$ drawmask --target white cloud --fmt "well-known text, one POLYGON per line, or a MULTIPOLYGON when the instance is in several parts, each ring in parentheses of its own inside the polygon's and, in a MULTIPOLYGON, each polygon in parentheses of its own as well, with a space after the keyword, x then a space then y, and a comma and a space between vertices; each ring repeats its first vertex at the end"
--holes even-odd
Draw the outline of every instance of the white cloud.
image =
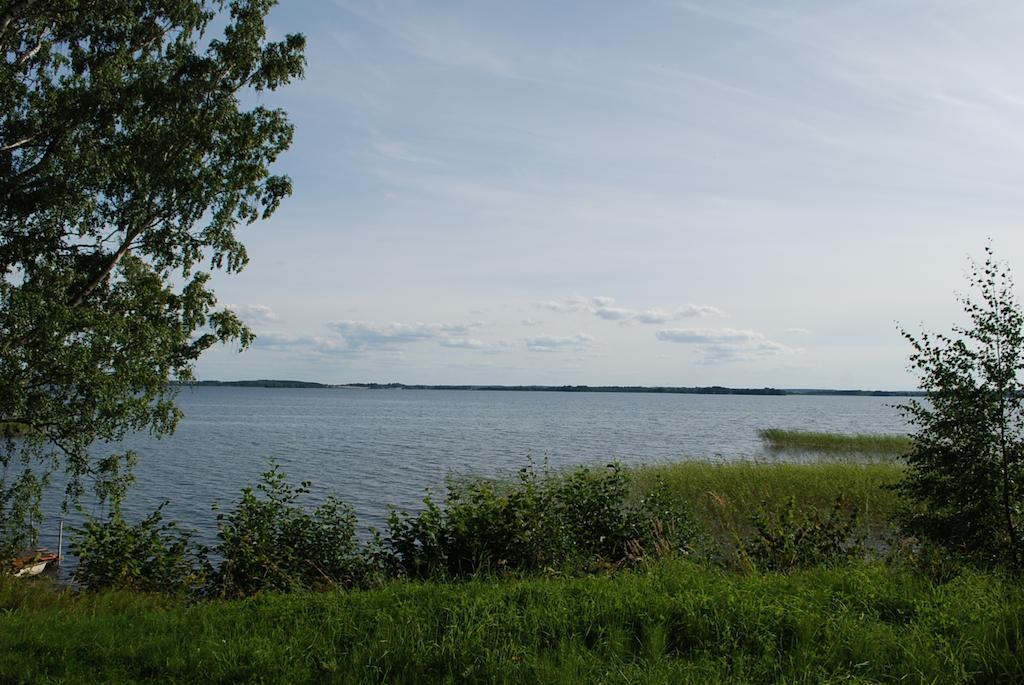
POLYGON ((487 344, 481 340, 473 338, 451 338, 439 340, 441 346, 454 348, 467 349, 483 349, 487 347, 487 344))
POLYGON ((558 312, 573 312, 586 311, 590 305, 590 299, 579 296, 573 296, 555 300, 551 300, 538 303, 539 306, 558 312))
POLYGON ((428 323, 418 322, 410 323, 392 322, 382 323, 376 322, 347 320, 328 324, 330 328, 344 340, 348 347, 356 349, 386 347, 431 340, 442 340, 464 335, 482 326, 480 322, 462 323, 428 323))
POLYGON ((681 319, 706 316, 724 316, 723 312, 715 306, 688 304, 670 311, 655 307, 639 310, 617 306, 615 298, 604 296, 596 296, 588 298, 580 296, 573 296, 537 303, 550 310, 564 313, 573 312, 588 312, 601 319, 625 323, 662 324, 681 319))
POLYGON ((671 312, 656 308, 651 308, 637 313, 635 317, 638 322, 648 324, 664 324, 673 320, 675 315, 671 312))
POLYGON ((277 333, 266 333, 258 336, 254 344, 255 347, 278 351, 296 351, 304 353, 323 354, 338 354, 353 353, 354 351, 347 347, 343 339, 334 335, 308 335, 304 334, 296 335, 277 333))
POLYGON ((526 339, 526 345, 528 350, 536 352, 551 352, 568 350, 577 351, 581 351, 588 348, 593 344, 595 339, 591 335, 584 333, 577 333, 579 334, 568 336, 543 336, 526 339))
POLYGON ((593 313, 598 317, 606 320, 619 321, 627 320, 635 317, 637 313, 629 309, 607 306, 603 306, 593 309, 593 313))
POLYGON ((669 342, 707 344, 743 344, 755 342, 766 339, 764 335, 755 331, 725 328, 721 329, 691 329, 664 329, 657 332, 656 337, 660 340, 669 342))
POLYGON ((724 316, 724 313, 716 307, 708 305, 700 305, 688 304, 675 311, 675 319, 705 316, 724 316))
POLYGON ((810 330, 805 328, 799 327, 793 327, 785 329, 785 333, 803 335, 810 334, 811 332, 810 330))
POLYGON ((238 305, 230 304, 226 307, 231 310, 248 325, 253 326, 259 326, 278 321, 279 317, 269 306, 261 304, 254 304, 238 305))
POLYGON ((502 340, 494 342, 489 342, 474 338, 444 338, 439 341, 440 346, 451 348, 480 351, 491 354, 501 353, 507 351, 512 347, 512 343, 502 340))
POLYGON ((541 325, 542 322, 534 319, 527 318, 522 320, 521 323, 523 326, 530 327, 535 327, 541 325))
POLYGON ((257 346, 267 349, 299 351, 309 353, 361 356, 371 352, 395 352, 403 346, 426 342, 434 342, 444 347, 491 352, 499 352, 510 348, 512 344, 505 341, 489 342, 467 335, 473 331, 483 327, 482 322, 455 323, 383 322, 346 320, 327 324, 328 332, 322 335, 269 333, 260 335, 256 342, 257 346))
POLYGON ((717 364, 750 360, 784 354, 798 353, 802 350, 790 348, 767 338, 764 334, 756 331, 730 328, 714 329, 691 328, 685 329, 662 329, 656 333, 657 339, 666 342, 695 345, 702 354, 702 364, 717 364))

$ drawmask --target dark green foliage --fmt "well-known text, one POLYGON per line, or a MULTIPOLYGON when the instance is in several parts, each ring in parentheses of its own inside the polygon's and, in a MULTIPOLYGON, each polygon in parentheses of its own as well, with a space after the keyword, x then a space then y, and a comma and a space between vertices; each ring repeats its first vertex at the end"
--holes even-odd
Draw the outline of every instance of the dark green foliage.
POLYGON ((288 484, 284 475, 275 464, 255 488, 246 488, 232 510, 218 515, 218 534, 220 541, 214 551, 221 560, 218 570, 212 575, 210 591, 218 596, 239 597, 266 591, 342 588, 365 581, 371 573, 369 564, 359 548, 355 533, 356 516, 350 507, 332 497, 312 511, 307 511, 298 501, 309 492, 309 482, 296 486, 288 484))
POLYGON ((629 476, 617 463, 600 470, 581 468, 564 475, 528 467, 521 470, 514 482, 475 479, 451 483, 442 507, 427 496, 424 509, 417 514, 392 512, 384 545, 395 571, 415 577, 465 577, 484 572, 528 572, 590 568, 596 565, 616 565, 647 557, 685 551, 697 532, 678 502, 673 503, 660 486, 639 502, 629 502, 629 476))
MULTIPOLYGON (((277 42, 267 41, 265 18, 274 0, 28 0, 0 2, 0 420, 28 426, 21 441, 0 446, 1 496, 38 497, 31 474, 65 468, 71 500, 78 498, 89 476, 106 488, 114 475, 102 467, 125 462, 95 457, 89 446, 139 430, 172 432, 179 417, 169 380, 189 380, 196 358, 213 343, 235 341, 246 347, 253 335, 231 311, 218 308, 206 270, 240 271, 248 259, 234 229, 271 214, 290 190, 288 178, 271 175, 270 166, 291 142, 292 128, 282 110, 241 106, 247 92, 272 90, 302 75, 304 38, 292 35, 277 42), (20 463, 33 468, 17 471, 7 468, 20 463)), ((29 539, 31 520, 20 522, 29 539)))
POLYGON ((906 459, 909 468, 899 486, 901 494, 918 506, 901 519, 906 533, 943 545, 950 552, 983 563, 1008 564, 1020 568, 1024 559, 1024 414, 1024 387, 1019 376, 1024 368, 1024 319, 1013 292, 1013 283, 1007 266, 995 260, 989 247, 983 264, 972 264, 970 280, 980 298, 960 297, 970 325, 954 327, 951 335, 942 334, 914 336, 904 331, 904 336, 914 348, 909 362, 918 373, 927 401, 911 401, 902 407, 915 429, 913 446, 906 459))
POLYGON ((842 499, 837 499, 830 512, 824 513, 816 507, 798 507, 796 498, 790 496, 782 512, 769 509, 765 503, 753 515, 754 530, 740 545, 742 562, 759 570, 788 572, 821 564, 832 565, 848 562, 865 554, 864 546, 857 533, 857 510, 845 506, 842 499))
POLYGON ((178 595, 194 595, 204 586, 205 551, 193 542, 190 534, 178 528, 176 523, 163 520, 162 507, 136 524, 127 523, 119 513, 112 514, 106 521, 87 521, 72 539, 71 549, 80 558, 75 574, 75 582, 85 589, 93 591, 111 589, 178 595))
POLYGON ((46 477, 40 475, 27 466, 18 471, 15 464, 5 464, 0 472, 0 576, 7 570, 7 563, 34 542, 34 524, 41 518, 40 495, 46 483, 46 477))

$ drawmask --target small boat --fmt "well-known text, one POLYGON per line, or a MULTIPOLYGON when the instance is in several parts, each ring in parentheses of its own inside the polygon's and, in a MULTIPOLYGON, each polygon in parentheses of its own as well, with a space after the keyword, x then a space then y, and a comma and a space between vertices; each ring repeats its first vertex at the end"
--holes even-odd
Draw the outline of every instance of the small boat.
POLYGON ((34 553, 23 555, 15 559, 12 563, 13 575, 16 577, 25 577, 40 575, 50 563, 59 559, 59 555, 45 548, 38 548, 34 553))

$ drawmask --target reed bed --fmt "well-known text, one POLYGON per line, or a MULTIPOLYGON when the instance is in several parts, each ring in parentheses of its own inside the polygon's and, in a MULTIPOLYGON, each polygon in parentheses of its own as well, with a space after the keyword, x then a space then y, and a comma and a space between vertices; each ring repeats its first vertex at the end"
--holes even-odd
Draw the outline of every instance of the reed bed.
POLYGON ((633 472, 635 486, 641 492, 650 490, 658 480, 664 482, 672 493, 698 518, 709 524, 720 525, 724 520, 747 514, 762 505, 780 509, 792 496, 800 506, 827 509, 839 498, 856 510, 861 521, 876 528, 886 528, 901 505, 900 495, 891 487, 899 481, 905 467, 895 462, 860 463, 837 461, 821 461, 813 463, 764 462, 717 462, 693 461, 635 468, 633 472))
POLYGON ((900 456, 907 453, 913 444, 909 436, 900 434, 848 434, 767 428, 759 431, 759 435, 766 443, 770 449, 806 451, 830 454, 855 454, 900 456))

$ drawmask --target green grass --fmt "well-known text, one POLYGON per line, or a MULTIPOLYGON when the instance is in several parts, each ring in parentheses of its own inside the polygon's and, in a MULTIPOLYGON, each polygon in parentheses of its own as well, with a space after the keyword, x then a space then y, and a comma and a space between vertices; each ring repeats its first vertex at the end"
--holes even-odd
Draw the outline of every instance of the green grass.
POLYGON ((943 585, 901 569, 880 564, 813 570, 791 575, 735 575, 677 560, 662 562, 646 570, 600 577, 486 581, 451 584, 397 582, 375 591, 263 596, 252 600, 180 606, 147 597, 113 593, 78 597, 50 592, 29 584, 0 586, 0 682, 48 683, 136 682, 541 683, 888 682, 1007 683, 1024 681, 1024 657, 1017 651, 1024 635, 1024 585, 1001 575, 971 572, 943 585))
POLYGON ((912 445, 910 437, 906 435, 848 434, 791 430, 776 428, 767 428, 759 431, 760 436, 772 450, 793 450, 823 453, 834 453, 899 456, 907 453, 912 445))

